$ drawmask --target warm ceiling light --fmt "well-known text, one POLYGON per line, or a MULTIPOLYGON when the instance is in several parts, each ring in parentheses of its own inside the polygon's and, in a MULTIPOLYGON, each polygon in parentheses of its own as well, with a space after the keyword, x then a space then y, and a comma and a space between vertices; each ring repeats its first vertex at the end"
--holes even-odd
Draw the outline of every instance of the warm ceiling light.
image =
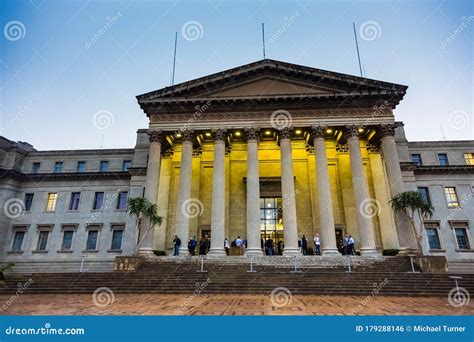
POLYGON ((210 137, 211 135, 211 133, 210 132, 206 132, 205 135, 206 137, 210 137))
POLYGON ((327 128, 326 133, 331 133, 334 131, 332 129, 328 129, 327 128))
POLYGON ((302 131, 300 130, 296 130, 295 133, 297 134, 301 134, 302 131))
POLYGON ((364 131, 364 129, 363 128, 359 128, 358 131, 360 133, 364 131))
POLYGON ((176 136, 178 138, 182 137, 181 136, 181 133, 177 133, 176 136))
POLYGON ((270 135, 271 133, 271 131, 265 131, 266 136, 267 135, 270 135))
POLYGON ((236 137, 237 136, 240 136, 242 134, 240 133, 242 132, 239 131, 235 132, 236 137))

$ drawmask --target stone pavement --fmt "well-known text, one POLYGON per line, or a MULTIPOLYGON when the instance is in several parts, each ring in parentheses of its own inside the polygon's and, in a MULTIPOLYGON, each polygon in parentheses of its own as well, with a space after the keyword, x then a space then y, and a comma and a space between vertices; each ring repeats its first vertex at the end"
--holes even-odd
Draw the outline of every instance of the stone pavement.
POLYGON ((274 296, 254 295, 210 295, 198 294, 193 296, 154 294, 113 294, 105 289, 94 296, 85 294, 49 294, 37 295, 23 294, 17 297, 1 295, 0 300, 1 308, 0 315, 346 315, 350 314, 373 315, 474 315, 474 303, 458 308, 449 305, 447 298, 441 297, 401 297, 377 296, 373 297, 351 296, 305 296, 301 295, 291 296, 284 292, 279 293, 274 296))

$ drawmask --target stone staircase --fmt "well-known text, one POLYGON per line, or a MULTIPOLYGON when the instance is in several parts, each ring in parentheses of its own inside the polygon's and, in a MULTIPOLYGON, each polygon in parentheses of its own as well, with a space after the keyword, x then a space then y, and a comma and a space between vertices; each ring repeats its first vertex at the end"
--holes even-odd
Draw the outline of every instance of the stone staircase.
MULTIPOLYGON (((14 293, 20 284, 24 284, 30 279, 34 280, 28 286, 26 293, 93 293, 98 287, 107 287, 115 293, 178 293, 191 295, 197 291, 202 293, 245 294, 270 294, 275 288, 283 287, 295 294, 328 295, 371 295, 376 292, 380 295, 446 296, 454 286, 454 281, 445 273, 411 273, 410 259, 403 257, 351 257, 352 272, 347 272, 347 258, 343 257, 330 258, 308 257, 297 258, 301 272, 292 274, 294 259, 282 257, 255 257, 254 268, 257 272, 253 273, 247 272, 249 268, 248 259, 243 257, 213 259, 207 258, 204 265, 205 273, 199 273, 200 263, 198 257, 182 257, 178 258, 162 257, 147 260, 137 272, 132 273, 110 272, 86 272, 21 274, 17 273, 7 274, 3 288, 0 287, 0 293, 14 293)), ((458 286, 466 288, 470 293, 474 293, 474 274, 463 274, 458 286)))

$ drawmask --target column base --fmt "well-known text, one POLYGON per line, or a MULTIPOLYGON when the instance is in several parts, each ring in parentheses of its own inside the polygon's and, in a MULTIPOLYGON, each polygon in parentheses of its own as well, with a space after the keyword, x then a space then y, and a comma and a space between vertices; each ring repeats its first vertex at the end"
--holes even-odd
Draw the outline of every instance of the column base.
MULTIPOLYGON (((187 247, 187 246, 185 247, 180 247, 179 250, 179 256, 189 256, 189 251, 187 247)), ((174 250, 172 250, 172 255, 174 254, 174 250)))
POLYGON ((152 256, 154 255, 153 250, 152 248, 148 247, 140 247, 138 251, 138 255, 143 256, 152 256))
POLYGON ((329 248, 327 249, 322 249, 321 252, 323 256, 341 256, 341 253, 336 249, 329 248))
POLYGON ((380 255, 380 254, 375 247, 368 247, 364 248, 360 248, 360 252, 361 256, 376 256, 380 255))
POLYGON ((247 250, 246 248, 245 255, 248 256, 263 256, 263 252, 262 249, 258 248, 248 248, 247 250))
POLYGON ((209 256, 226 256, 226 252, 225 252, 224 248, 211 248, 208 253, 209 256))
POLYGON ((400 247, 398 255, 403 256, 408 256, 413 255, 411 256, 417 255, 421 255, 421 254, 417 248, 407 247, 400 247))
POLYGON ((302 256, 302 254, 299 248, 289 248, 285 247, 283 251, 283 255, 286 256, 302 256))

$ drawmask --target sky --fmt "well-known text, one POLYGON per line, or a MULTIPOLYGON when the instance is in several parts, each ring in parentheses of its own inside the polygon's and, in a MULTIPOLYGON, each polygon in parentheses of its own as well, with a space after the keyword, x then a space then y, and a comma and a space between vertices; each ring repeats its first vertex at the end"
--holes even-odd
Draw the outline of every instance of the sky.
POLYGON ((352 23, 355 22, 365 77, 402 84, 409 86, 406 96, 395 110, 396 119, 404 122, 408 140, 474 140, 473 93, 473 70, 474 14, 472 1, 445 0, 425 1, 238 1, 206 0, 202 1, 80 0, 1 0, 0 8, 0 80, 0 134, 11 140, 30 142, 37 150, 116 148, 129 148, 135 146, 136 130, 148 126, 148 119, 138 105, 135 96, 170 85, 173 60, 174 36, 178 32, 175 84, 262 59, 261 22, 265 23, 266 47, 267 58, 359 76, 359 70, 352 23))

